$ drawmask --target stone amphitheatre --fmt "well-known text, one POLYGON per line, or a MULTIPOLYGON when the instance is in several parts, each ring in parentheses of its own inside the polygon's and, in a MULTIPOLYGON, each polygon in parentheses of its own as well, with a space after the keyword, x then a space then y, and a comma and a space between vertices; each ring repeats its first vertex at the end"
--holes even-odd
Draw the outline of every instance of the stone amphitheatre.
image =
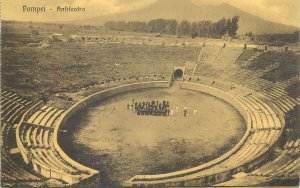
POLYGON ((54 44, 53 48, 45 49, 13 46, 2 49, 8 54, 23 53, 17 57, 15 66, 8 63, 14 59, 5 59, 3 85, 1 93, 2 150, 1 167, 2 186, 46 186, 61 187, 65 186, 84 187, 148 187, 237 186, 285 185, 298 185, 300 162, 300 142, 297 116, 300 102, 299 91, 299 70, 295 70, 299 63, 299 53, 283 47, 275 47, 219 42, 178 45, 168 44, 136 44, 132 43, 82 44, 54 44), (172 108, 179 105, 179 111, 172 116, 163 117, 139 116, 125 108, 133 100, 169 100, 172 108), (20 67, 23 62, 27 63, 22 71, 16 74, 8 72, 20 67), (39 62, 30 63, 25 54, 32 54, 39 62), (104 58, 101 53, 114 50, 118 53, 104 58), (14 79, 15 83, 8 83, 4 81, 18 75, 22 80, 14 79), (183 108, 186 104, 188 108, 187 117, 183 117, 183 108), (57 66, 54 62, 60 62, 60 55, 64 61, 62 65, 57 66), (136 63, 129 62, 129 56, 134 56, 136 63), (31 87, 23 83, 22 79, 34 85, 31 87), (54 76, 53 80, 49 79, 48 71, 54 76), (26 80, 26 75, 37 75, 26 80), (198 111, 197 115, 192 114, 195 107, 198 111), (42 97, 44 93, 48 93, 47 97, 42 97), (70 71, 62 75, 62 71, 70 71), (55 88, 64 84, 63 88, 55 88), (36 93, 30 94, 30 89, 36 93))

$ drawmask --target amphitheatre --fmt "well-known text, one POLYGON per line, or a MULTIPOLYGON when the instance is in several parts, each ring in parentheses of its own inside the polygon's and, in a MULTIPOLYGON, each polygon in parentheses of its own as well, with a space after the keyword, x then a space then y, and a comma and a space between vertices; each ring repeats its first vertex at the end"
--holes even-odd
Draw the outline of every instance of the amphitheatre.
MULTIPOLYGON (((6 187, 44 187, 172 187, 215 186, 242 186, 299 185, 300 157, 299 121, 297 117, 300 102, 299 89, 299 47, 278 47, 241 42, 198 38, 178 38, 167 36, 157 37, 147 34, 128 37, 128 33, 112 32, 98 35, 110 38, 100 42, 96 34, 90 36, 98 41, 78 42, 55 42, 46 48, 27 45, 23 43, 27 36, 19 34, 7 35, 2 48, 1 131, 2 135, 1 184, 6 187), (167 100, 174 111, 173 116, 138 116, 131 108, 132 100, 138 101, 167 100), (183 106, 187 106, 187 118, 183 114, 183 106), (197 109, 197 114, 193 114, 193 109, 197 109)), ((19 23, 12 23, 19 27, 24 27, 19 23)))

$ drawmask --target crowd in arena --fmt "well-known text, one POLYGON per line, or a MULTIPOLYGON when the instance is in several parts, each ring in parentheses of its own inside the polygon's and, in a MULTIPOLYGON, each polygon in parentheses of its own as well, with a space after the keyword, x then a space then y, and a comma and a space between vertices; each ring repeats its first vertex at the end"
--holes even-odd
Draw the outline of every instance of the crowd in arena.
POLYGON ((137 115, 143 115, 160 116, 169 116, 170 114, 170 106, 169 101, 165 101, 165 100, 161 102, 152 100, 154 101, 147 101, 135 102, 134 105, 134 110, 137 115))
MULTIPOLYGON (((178 113, 179 111, 179 107, 177 106, 175 107, 175 111, 172 107, 171 109, 170 106, 169 101, 164 100, 164 101, 161 102, 152 100, 153 101, 145 101, 135 102, 133 98, 132 101, 131 105, 129 104, 127 104, 127 110, 130 110, 130 106, 132 111, 133 109, 134 111, 137 115, 156 116, 174 116, 175 112, 178 113)), ((183 116, 186 117, 187 115, 187 108, 188 107, 184 106, 183 111, 183 116)), ((197 115, 197 109, 195 108, 193 112, 194 115, 197 115)))

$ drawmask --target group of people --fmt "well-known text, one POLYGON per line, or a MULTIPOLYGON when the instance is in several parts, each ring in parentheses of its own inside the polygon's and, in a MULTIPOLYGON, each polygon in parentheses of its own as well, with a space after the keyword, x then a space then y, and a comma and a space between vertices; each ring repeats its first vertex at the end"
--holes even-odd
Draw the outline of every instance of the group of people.
POLYGON ((139 115, 144 115, 161 116, 169 116, 170 114, 170 106, 169 101, 165 101, 165 100, 161 102, 157 101, 149 101, 135 102, 134 105, 134 109, 136 114, 139 115))
MULTIPOLYGON (((127 110, 134 110, 134 112, 138 115, 157 116, 174 116, 175 112, 177 115, 179 112, 179 107, 177 106, 176 105, 175 109, 171 108, 170 107, 169 101, 164 100, 164 101, 161 102, 157 101, 144 101, 138 102, 133 99, 131 104, 127 104, 127 110)), ((183 116, 186 117, 187 115, 188 110, 186 106, 184 106, 183 109, 183 116)), ((194 116, 196 116, 198 111, 197 111, 196 107, 193 111, 194 116)))

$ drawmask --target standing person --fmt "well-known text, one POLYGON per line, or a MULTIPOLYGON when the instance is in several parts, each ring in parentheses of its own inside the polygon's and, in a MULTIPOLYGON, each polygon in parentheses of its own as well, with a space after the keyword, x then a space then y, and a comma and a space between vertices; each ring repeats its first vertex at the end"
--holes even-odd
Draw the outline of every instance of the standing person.
POLYGON ((184 117, 186 117, 187 111, 187 107, 185 105, 184 107, 184 117))
POLYGON ((127 106, 127 110, 129 110, 130 105, 128 103, 127 106))
POLYGON ((168 100, 166 103, 166 107, 168 110, 170 106, 168 100))
POLYGON ((197 109, 195 107, 194 112, 195 117, 197 114, 197 109))
POLYGON ((172 108, 170 110, 170 116, 173 116, 174 114, 174 112, 172 108))

